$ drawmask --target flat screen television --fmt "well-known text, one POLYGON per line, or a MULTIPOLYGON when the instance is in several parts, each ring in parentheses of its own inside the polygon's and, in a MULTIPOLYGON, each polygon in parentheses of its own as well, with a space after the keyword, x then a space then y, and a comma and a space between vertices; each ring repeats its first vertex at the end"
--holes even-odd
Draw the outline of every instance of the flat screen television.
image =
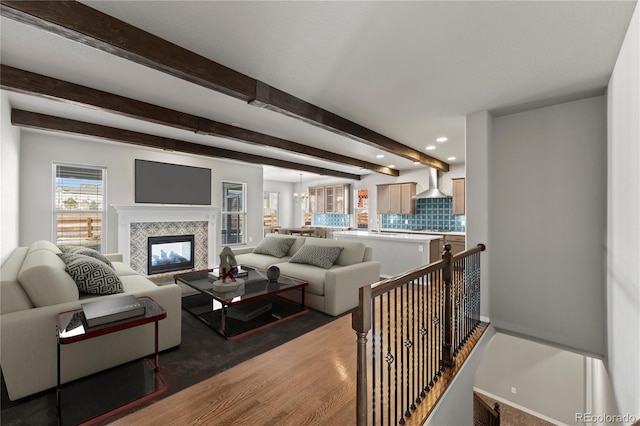
POLYGON ((211 169, 205 168, 135 159, 135 203, 168 204, 211 205, 211 169))

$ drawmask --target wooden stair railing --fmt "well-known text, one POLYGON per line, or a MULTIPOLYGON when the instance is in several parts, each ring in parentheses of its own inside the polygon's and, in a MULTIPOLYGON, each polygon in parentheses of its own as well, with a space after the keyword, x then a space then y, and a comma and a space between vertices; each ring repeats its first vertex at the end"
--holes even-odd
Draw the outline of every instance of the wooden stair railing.
POLYGON ((451 255, 451 246, 447 244, 440 260, 431 264, 359 289, 359 308, 352 315, 352 325, 357 337, 357 426, 364 426, 370 424, 405 424, 438 381, 446 370, 454 368, 456 356, 481 324, 480 317, 480 252, 486 250, 483 244, 455 255, 451 255))
POLYGON ((474 419, 473 426, 500 426, 500 405, 496 402, 492 409, 487 402, 475 392, 473 393, 474 402, 474 408, 473 406, 474 419))

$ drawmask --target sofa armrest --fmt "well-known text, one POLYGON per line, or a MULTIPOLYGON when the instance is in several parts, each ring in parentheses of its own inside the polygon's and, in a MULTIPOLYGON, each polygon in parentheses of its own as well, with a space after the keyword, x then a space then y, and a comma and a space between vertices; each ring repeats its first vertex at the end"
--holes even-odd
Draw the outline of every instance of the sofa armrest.
POLYGON ((245 254, 253 252, 253 251, 255 247, 253 246, 249 247, 243 246, 245 247, 237 247, 233 248, 233 246, 231 249, 235 256, 236 255, 245 254))
MULTIPOLYGON (((96 300, 95 298, 35 308, 4 314, 0 317, 0 360, 9 396, 13 400, 45 390, 56 386, 57 379, 56 372, 56 317, 58 313, 79 308, 81 303, 96 300)), ((147 324, 142 326, 129 329, 64 346, 61 362, 62 383, 68 382, 154 353, 154 324, 147 324)), ((179 345, 181 341, 181 291, 178 285, 171 284, 118 295, 131 294, 151 297, 167 311, 167 318, 159 322, 160 351, 179 345)))
POLYGON ((376 261, 367 261, 329 270, 327 270, 325 277, 325 313, 335 316, 343 313, 358 306, 359 293, 358 289, 362 286, 375 283, 380 281, 380 262, 376 261))
POLYGON ((104 254, 105 257, 112 262, 123 262, 123 255, 120 253, 110 253, 108 254, 104 254))

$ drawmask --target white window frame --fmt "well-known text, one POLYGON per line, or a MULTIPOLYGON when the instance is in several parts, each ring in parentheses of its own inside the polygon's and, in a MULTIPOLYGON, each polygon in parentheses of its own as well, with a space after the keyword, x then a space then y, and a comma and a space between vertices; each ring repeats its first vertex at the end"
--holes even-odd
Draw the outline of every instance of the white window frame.
MULTIPOLYGON (((61 244, 64 242, 58 240, 58 234, 57 230, 58 220, 58 214, 87 214, 87 211, 100 216, 100 244, 97 250, 104 253, 107 253, 107 208, 108 204, 107 199, 107 168, 103 166, 99 166, 83 164, 78 164, 58 162, 52 163, 52 241, 56 244, 61 244), (101 199, 102 203, 101 208, 94 210, 84 208, 70 209, 60 208, 60 204, 64 200, 58 200, 57 187, 56 181, 59 167, 72 167, 86 169, 96 171, 100 171, 102 175, 102 190, 101 199)), ((78 240, 79 241, 70 240, 69 245, 84 245, 85 242, 78 240)), ((87 245, 91 247, 96 246, 87 245)))
POLYGON ((247 209, 246 205, 247 197, 247 183, 245 182, 223 180, 221 183, 221 226, 220 235, 222 244, 226 246, 230 246, 246 244, 247 224, 247 209), (240 185, 242 186, 242 209, 239 211, 230 211, 226 210, 227 204, 224 199, 225 195, 225 184, 240 185), (230 215, 237 215, 242 217, 242 226, 239 230, 239 240, 235 242, 228 242, 223 232, 227 230, 225 223, 225 218, 230 215))

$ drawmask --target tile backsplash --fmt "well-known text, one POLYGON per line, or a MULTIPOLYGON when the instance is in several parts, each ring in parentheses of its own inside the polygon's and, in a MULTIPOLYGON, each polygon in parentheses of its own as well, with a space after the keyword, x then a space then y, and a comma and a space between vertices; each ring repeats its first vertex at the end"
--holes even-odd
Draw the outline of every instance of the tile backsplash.
MULTIPOLYGON (((452 197, 446 197, 444 198, 434 198, 420 199, 416 200, 416 214, 412 215, 381 215, 381 229, 415 230, 422 229, 434 229, 458 232, 466 232, 466 219, 464 215, 452 215, 452 197)), ((317 226, 347 227, 351 225, 351 220, 350 215, 342 214, 313 214, 312 225, 317 226)))
POLYGON ((452 197, 445 197, 443 198, 434 198, 420 199, 416 200, 416 214, 412 215, 381 215, 381 228, 386 229, 404 229, 408 230, 425 229, 434 229, 459 232, 465 232, 466 224, 466 219, 464 215, 452 215, 452 197))
POLYGON ((343 227, 347 227, 351 226, 350 219, 350 215, 346 214, 313 214, 312 225, 317 226, 343 227))

